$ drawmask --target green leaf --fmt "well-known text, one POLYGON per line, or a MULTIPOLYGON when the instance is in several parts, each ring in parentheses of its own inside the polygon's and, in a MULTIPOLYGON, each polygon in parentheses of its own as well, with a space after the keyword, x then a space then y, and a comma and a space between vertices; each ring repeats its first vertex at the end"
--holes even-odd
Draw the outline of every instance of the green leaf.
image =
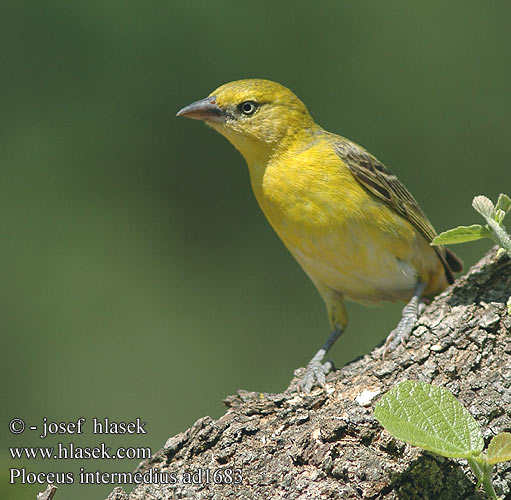
POLYGON ((511 295, 508 299, 506 306, 507 308, 507 313, 511 315, 511 295))
POLYGON ((501 193, 497 201, 495 208, 497 210, 502 210, 506 213, 508 213, 511 209, 511 198, 505 194, 501 193))
POLYGON ((381 398, 376 407, 374 414, 376 418, 385 429, 396 438, 411 444, 446 457, 455 458, 465 458, 480 454, 484 446, 483 440, 479 426, 475 420, 448 390, 422 382, 412 381, 405 381, 398 384, 381 398))
POLYGON ((511 460, 511 433, 507 432, 503 432, 493 437, 488 447, 487 454, 487 460, 489 464, 494 464, 511 460))
POLYGON ((435 245, 454 244, 477 240, 490 236, 490 232, 488 228, 479 224, 475 224, 470 226, 459 226, 441 233, 433 239, 432 244, 435 245))
POLYGON ((472 202, 473 208, 485 218, 492 218, 494 213, 494 206, 490 199, 485 196, 480 195, 475 197, 472 202))

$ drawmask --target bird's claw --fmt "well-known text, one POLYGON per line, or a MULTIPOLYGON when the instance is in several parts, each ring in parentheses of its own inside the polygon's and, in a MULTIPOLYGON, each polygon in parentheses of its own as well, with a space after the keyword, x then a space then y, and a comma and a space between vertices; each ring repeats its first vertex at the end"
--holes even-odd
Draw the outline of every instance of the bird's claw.
POLYGON ((417 321, 418 317, 422 313, 426 306, 422 301, 417 307, 417 310, 415 314, 404 314, 397 326, 390 333, 385 341, 383 358, 385 358, 387 354, 395 350, 400 344, 404 344, 409 337, 417 321))
POLYGON ((301 391, 307 393, 311 392, 312 388, 316 386, 324 387, 326 382, 326 375, 330 372, 334 370, 334 366, 331 361, 327 361, 324 363, 318 360, 313 360, 308 363, 304 374, 298 381, 298 386, 301 391))

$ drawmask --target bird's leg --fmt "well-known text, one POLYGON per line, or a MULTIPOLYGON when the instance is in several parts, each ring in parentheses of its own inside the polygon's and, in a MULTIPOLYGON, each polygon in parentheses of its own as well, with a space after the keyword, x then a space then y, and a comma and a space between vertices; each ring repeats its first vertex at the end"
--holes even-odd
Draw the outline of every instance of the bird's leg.
POLYGON ((403 309, 402 313, 402 317, 395 329, 394 328, 387 338, 385 344, 384 357, 390 352, 392 352, 400 343, 404 343, 409 336, 416 322, 418 317, 424 309, 425 305, 420 299, 425 287, 425 283, 419 282, 412 297, 403 309))
POLYGON ((323 360, 329 350, 342 333, 344 328, 337 324, 334 330, 323 345, 308 364, 305 370, 305 374, 298 380, 298 385, 301 390, 305 392, 310 392, 312 388, 317 385, 321 386, 325 386, 325 375, 334 369, 334 364, 330 361, 323 363, 323 360))

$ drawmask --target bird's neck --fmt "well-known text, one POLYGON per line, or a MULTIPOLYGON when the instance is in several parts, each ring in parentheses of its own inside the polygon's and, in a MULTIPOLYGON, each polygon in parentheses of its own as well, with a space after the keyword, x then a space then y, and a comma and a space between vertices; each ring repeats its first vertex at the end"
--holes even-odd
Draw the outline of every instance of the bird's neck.
POLYGON ((236 134, 228 135, 226 134, 227 139, 231 142, 244 158, 250 170, 254 169, 258 170, 264 167, 270 160, 275 153, 276 145, 262 141, 236 134))
POLYGON ((217 126, 213 123, 210 125, 227 138, 241 154, 248 165, 253 191, 261 206, 263 205, 263 189, 265 174, 269 166, 277 164, 285 157, 294 153, 298 153, 302 150, 307 149, 309 145, 317 141, 318 134, 324 133, 323 129, 311 121, 308 127, 298 128, 287 128, 286 133, 277 137, 273 137, 273 140, 264 140, 260 138, 252 136, 248 136, 225 127, 217 126))
POLYGON ((299 130, 288 134, 276 144, 243 144, 241 148, 235 145, 245 159, 249 169, 252 188, 255 195, 264 211, 264 193, 265 177, 268 173, 268 169, 280 169, 279 165, 283 162, 287 165, 286 158, 290 158, 304 150, 308 149, 310 145, 316 143, 318 131, 323 131, 318 125, 313 128, 299 130))

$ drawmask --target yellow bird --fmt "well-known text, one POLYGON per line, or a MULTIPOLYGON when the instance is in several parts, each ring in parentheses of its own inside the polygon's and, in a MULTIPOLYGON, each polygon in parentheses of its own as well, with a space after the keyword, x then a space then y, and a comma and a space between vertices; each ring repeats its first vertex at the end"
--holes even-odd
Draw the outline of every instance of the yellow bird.
POLYGON ((422 297, 434 297, 454 281, 452 272, 462 270, 462 262, 448 249, 429 246, 436 232, 411 194, 387 168, 362 147, 317 125, 300 99, 287 88, 275 82, 259 79, 247 79, 224 84, 208 96, 181 109, 176 115, 204 121, 224 136, 239 150, 248 165, 253 192, 264 214, 285 245, 311 279, 325 302, 333 332, 308 365, 299 386, 308 393, 314 385, 325 385, 325 375, 334 366, 329 362, 323 363, 326 353, 344 330, 348 321, 344 299, 367 303, 399 300, 408 302, 403 311, 402 319, 387 339, 386 350, 392 350, 409 335, 420 313, 422 297))

